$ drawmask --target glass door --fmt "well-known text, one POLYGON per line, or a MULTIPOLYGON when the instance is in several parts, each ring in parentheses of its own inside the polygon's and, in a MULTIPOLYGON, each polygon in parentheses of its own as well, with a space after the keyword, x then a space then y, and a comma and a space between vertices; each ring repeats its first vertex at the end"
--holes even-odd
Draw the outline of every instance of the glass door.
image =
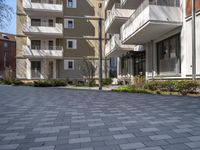
POLYGON ((39 61, 31 61, 31 78, 34 79, 39 79, 41 74, 41 62, 39 61))

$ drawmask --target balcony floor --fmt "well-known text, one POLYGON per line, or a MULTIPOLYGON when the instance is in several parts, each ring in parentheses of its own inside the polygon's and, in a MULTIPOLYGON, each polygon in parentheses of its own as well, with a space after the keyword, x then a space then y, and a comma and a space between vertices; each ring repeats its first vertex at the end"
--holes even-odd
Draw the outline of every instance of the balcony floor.
POLYGON ((142 27, 138 30, 132 34, 126 39, 122 42, 125 44, 143 44, 148 42, 152 40, 158 39, 161 36, 168 32, 181 26, 182 26, 182 23, 160 22, 155 22, 149 21, 142 27))

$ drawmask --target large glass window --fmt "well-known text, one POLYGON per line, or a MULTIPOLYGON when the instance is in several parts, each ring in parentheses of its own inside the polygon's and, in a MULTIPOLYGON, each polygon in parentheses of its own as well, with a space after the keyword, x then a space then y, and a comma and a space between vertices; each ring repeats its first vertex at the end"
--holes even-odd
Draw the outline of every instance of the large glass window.
POLYGON ((144 77, 145 73, 145 67, 146 69, 145 64, 145 52, 139 52, 135 53, 135 54, 133 58, 134 68, 134 76, 143 75, 144 77))
POLYGON ((172 74, 172 75, 176 74, 176 75, 180 74, 181 71, 180 66, 180 35, 176 35, 169 38, 158 43, 157 43, 158 61, 158 73, 161 75, 167 75, 172 74))

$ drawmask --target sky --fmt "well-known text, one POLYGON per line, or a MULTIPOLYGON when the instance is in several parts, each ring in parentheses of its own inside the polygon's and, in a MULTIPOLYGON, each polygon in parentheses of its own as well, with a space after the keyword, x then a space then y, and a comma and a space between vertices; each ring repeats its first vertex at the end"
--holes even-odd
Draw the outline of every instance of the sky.
POLYGON ((6 3, 14 9, 14 13, 11 21, 8 27, 1 31, 2 32, 11 33, 12 34, 16 34, 16 0, 6 0, 6 3))

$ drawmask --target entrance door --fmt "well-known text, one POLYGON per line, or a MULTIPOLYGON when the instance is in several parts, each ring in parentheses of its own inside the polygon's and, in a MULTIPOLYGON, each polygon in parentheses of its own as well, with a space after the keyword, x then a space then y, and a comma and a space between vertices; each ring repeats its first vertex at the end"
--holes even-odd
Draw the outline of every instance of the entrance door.
POLYGON ((53 77, 53 62, 51 60, 49 63, 49 78, 52 79, 53 77))
POLYGON ((39 79, 41 74, 41 62, 39 61, 31 61, 31 78, 34 79, 39 79))

